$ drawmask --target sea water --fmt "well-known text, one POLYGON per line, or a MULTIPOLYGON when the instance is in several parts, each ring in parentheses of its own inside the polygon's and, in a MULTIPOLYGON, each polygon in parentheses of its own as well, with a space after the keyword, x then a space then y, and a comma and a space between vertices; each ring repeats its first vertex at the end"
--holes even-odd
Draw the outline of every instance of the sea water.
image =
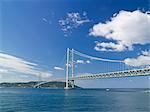
POLYGON ((0 112, 150 112, 150 90, 148 89, 79 89, 73 90, 53 89, 32 88, 0 88, 0 112))

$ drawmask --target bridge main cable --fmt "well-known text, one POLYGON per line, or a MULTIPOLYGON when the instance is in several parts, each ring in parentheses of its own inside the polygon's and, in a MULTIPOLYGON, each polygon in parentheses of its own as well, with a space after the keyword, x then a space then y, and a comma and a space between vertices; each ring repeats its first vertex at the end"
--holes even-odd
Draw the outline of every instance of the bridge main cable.
POLYGON ((74 49, 74 53, 77 55, 87 58, 95 60, 103 61, 107 62, 111 62, 120 63, 124 63, 124 61, 122 60, 117 60, 105 59, 101 58, 88 55, 75 50, 74 49))

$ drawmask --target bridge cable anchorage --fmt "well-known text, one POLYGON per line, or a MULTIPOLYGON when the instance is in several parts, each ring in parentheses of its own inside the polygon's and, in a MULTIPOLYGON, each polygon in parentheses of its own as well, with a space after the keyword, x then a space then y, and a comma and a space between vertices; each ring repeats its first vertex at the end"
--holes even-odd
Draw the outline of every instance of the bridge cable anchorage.
POLYGON ((78 55, 82 57, 89 58, 89 59, 102 61, 109 62, 122 63, 123 63, 125 62, 121 60, 117 60, 105 59, 101 58, 88 55, 75 50, 74 49, 74 53, 77 55, 78 55))

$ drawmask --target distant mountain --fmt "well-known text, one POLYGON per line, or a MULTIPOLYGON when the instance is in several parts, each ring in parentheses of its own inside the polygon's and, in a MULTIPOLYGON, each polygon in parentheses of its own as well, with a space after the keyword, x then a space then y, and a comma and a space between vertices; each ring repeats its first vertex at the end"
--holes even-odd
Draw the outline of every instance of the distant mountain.
MULTIPOLYGON (((36 81, 32 81, 30 82, 23 82, 9 83, 0 83, 0 87, 4 87, 19 88, 33 88, 36 84, 40 83, 36 81)), ((64 88, 65 86, 65 82, 60 82, 55 81, 46 83, 40 85, 39 88, 64 88)), ((75 88, 81 88, 79 87, 75 85, 75 88)))

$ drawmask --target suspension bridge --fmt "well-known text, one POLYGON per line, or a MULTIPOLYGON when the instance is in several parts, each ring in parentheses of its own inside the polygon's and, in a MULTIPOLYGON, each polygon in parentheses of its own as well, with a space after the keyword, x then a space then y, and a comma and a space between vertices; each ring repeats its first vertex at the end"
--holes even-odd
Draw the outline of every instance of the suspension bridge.
POLYGON ((142 76, 150 76, 150 69, 149 65, 148 67, 145 66, 140 68, 136 67, 134 67, 126 66, 125 62, 120 60, 114 60, 101 58, 88 55, 80 52, 73 49, 69 49, 68 47, 67 51, 66 62, 66 77, 48 81, 42 81, 35 85, 34 87, 37 87, 43 84, 54 81, 61 81, 66 83, 65 89, 69 89, 74 88, 75 84, 75 80, 87 80, 92 79, 109 78, 120 78, 125 77, 142 76), (76 61, 74 59, 74 55, 76 55, 92 60, 103 61, 101 62, 108 63, 112 63, 109 65, 112 66, 114 65, 110 65, 117 62, 119 64, 118 68, 120 69, 113 71, 109 72, 110 67, 108 65, 103 64, 104 68, 108 68, 104 71, 99 73, 81 73, 78 75, 75 74, 75 67, 76 61))

